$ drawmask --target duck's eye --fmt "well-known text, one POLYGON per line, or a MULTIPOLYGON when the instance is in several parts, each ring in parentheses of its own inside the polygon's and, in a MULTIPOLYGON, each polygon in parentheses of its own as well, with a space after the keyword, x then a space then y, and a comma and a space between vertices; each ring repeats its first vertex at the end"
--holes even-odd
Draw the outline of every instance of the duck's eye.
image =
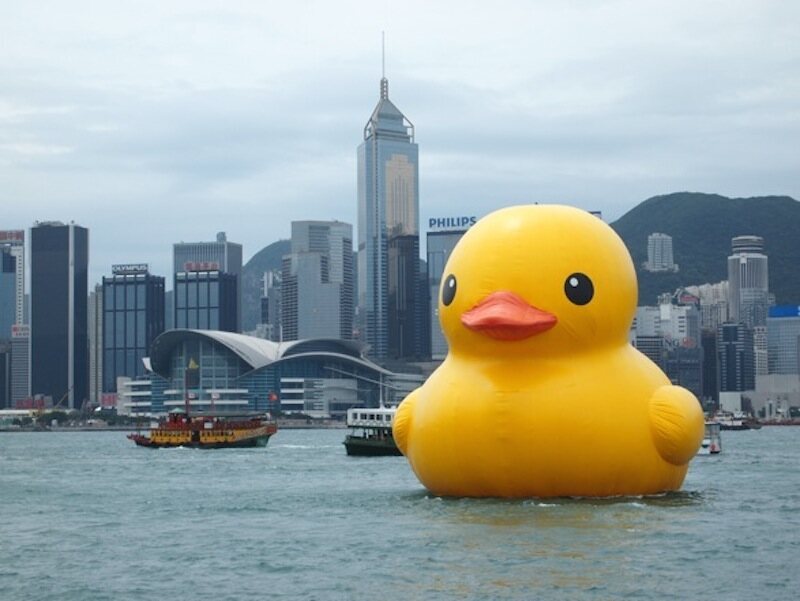
POLYGON ((573 303, 577 305, 584 305, 588 303, 592 300, 594 292, 593 283, 589 277, 582 273, 574 273, 567 277, 564 286, 565 293, 568 299, 573 303))
POLYGON ((455 297, 457 286, 457 284, 455 276, 451 274, 452 275, 448 275, 442 287, 442 301, 443 305, 448 306, 452 303, 455 297))

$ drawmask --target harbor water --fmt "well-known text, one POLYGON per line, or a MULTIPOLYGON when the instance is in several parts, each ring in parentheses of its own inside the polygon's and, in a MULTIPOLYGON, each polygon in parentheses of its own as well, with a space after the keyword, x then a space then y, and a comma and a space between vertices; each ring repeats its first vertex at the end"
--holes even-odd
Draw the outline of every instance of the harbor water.
POLYGON ((529 500, 440 499, 424 491, 403 457, 347 458, 342 442, 345 430, 281 430, 265 448, 208 451, 187 449, 153 450, 137 448, 120 432, 0 433, 0 600, 117 601, 147 599, 237 600, 244 599, 388 600, 483 599, 649 599, 787 600, 800 598, 800 427, 763 427, 760 431, 722 432, 723 454, 695 458, 681 492, 653 498, 529 500))

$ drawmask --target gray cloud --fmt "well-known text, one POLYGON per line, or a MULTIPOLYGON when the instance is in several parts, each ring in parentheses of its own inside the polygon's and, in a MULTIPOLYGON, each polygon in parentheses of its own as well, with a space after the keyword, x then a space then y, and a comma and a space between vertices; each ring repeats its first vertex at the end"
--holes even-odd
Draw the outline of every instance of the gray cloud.
POLYGON ((96 281, 115 262, 149 261, 155 271, 169 276, 172 242, 209 239, 220 229, 244 245, 246 257, 289 232, 290 220, 308 218, 355 220, 355 150, 377 98, 379 76, 378 31, 388 29, 390 96, 415 124, 420 148, 421 217, 462 212, 481 214, 515 202, 564 202, 602 211, 612 220, 648 196, 686 189, 740 196, 776 193, 800 196, 799 158, 800 50, 792 25, 800 14, 792 4, 754 1, 730 5, 678 2, 659 6, 619 2, 460 4, 411 2, 404 13, 359 2, 290 6, 256 3, 235 9, 185 2, 116 7, 88 2, 48 11, 21 3, 10 7, 0 27, 6 50, 0 60, 0 193, 4 227, 27 227, 36 219, 74 220, 91 228, 92 276, 96 281))

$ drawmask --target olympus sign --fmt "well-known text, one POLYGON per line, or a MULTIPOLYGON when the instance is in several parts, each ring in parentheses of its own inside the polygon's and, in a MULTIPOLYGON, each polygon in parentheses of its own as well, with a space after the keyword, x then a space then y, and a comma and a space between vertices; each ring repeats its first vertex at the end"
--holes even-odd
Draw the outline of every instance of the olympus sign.
POLYGON ((123 275, 147 273, 148 271, 148 264, 117 264, 112 266, 112 274, 117 275, 123 275))

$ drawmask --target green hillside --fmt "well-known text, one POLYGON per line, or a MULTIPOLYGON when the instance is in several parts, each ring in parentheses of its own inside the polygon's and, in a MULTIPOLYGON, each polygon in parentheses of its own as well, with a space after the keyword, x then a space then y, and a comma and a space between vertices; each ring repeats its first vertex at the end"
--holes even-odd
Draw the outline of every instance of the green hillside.
POLYGON ((267 246, 254 255, 243 267, 242 288, 242 325, 243 331, 253 330, 259 321, 260 313, 260 300, 263 288, 263 273, 281 267, 281 257, 290 252, 290 240, 280 240, 267 246))
POLYGON ((650 198, 637 206, 611 225, 624 240, 635 262, 639 281, 639 304, 655 304, 658 294, 665 292, 673 292, 680 286, 714 283, 727 279, 727 258, 731 251, 731 238, 741 235, 757 235, 764 238, 765 253, 769 258, 769 286, 779 304, 800 304, 800 243, 797 236, 800 231, 800 203, 790 197, 776 196, 745 198, 728 198, 720 195, 682 192, 650 198), (655 231, 672 236, 674 259, 681 270, 677 273, 651 273, 643 270, 642 265, 647 259, 647 236, 655 231))

